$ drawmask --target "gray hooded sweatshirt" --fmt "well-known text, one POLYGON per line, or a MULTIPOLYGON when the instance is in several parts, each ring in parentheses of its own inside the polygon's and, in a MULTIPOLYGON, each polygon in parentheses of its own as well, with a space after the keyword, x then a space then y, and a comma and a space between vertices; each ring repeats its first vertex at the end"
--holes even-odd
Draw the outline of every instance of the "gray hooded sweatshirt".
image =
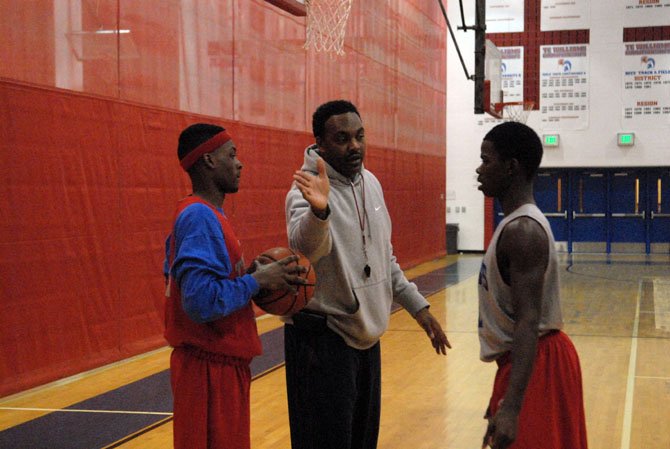
MULTIPOLYGON (((317 281, 313 298, 306 308, 327 315, 327 326, 341 336, 349 346, 359 349, 368 349, 376 343, 387 328, 393 300, 401 305, 413 316, 428 304, 415 285, 407 280, 396 261, 391 242, 391 220, 385 204, 381 185, 375 176, 363 167, 352 182, 326 163, 327 172, 330 183, 329 205, 330 213, 324 221, 315 215, 297 187, 293 185, 286 198, 286 217, 289 246, 309 259, 315 270, 317 281), (365 235, 367 262, 363 248, 363 242, 360 219, 365 216, 365 235), (371 268, 369 278, 364 272, 365 263, 371 268), (365 208, 361 189, 365 187, 365 208)), ((302 170, 316 175, 318 154, 316 144, 306 148, 302 170)), ((283 318, 287 322, 291 322, 290 318, 283 318)))

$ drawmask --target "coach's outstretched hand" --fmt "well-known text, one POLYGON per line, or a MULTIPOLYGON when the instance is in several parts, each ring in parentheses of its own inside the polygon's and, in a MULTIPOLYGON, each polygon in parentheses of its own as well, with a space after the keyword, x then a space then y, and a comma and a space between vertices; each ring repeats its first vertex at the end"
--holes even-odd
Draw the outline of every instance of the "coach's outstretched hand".
POLYGON ((452 348, 440 324, 430 312, 426 306, 415 315, 415 319, 424 330, 430 339, 433 347, 436 351, 436 353, 446 355, 446 348, 452 348))

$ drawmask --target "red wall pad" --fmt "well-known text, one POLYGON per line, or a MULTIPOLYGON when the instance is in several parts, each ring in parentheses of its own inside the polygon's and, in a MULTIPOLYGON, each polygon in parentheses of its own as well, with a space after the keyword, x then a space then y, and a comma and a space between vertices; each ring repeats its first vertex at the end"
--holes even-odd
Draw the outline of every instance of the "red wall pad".
MULTIPOLYGON (((284 197, 292 181, 292 173, 302 165, 304 148, 314 140, 309 133, 233 122, 95 96, 13 82, 0 78, 0 168, 0 212, 0 397, 132 356, 165 345, 162 337, 164 289, 162 270, 165 238, 170 229, 174 203, 189 192, 190 185, 176 158, 178 132, 191 123, 206 121, 227 126, 237 145, 244 169, 239 193, 226 200, 226 211, 235 225, 248 261, 264 249, 285 244, 284 197)), ((393 244, 399 261, 406 267, 445 254, 444 216, 445 155, 419 154, 369 144, 367 165, 382 181, 394 225, 393 244)))

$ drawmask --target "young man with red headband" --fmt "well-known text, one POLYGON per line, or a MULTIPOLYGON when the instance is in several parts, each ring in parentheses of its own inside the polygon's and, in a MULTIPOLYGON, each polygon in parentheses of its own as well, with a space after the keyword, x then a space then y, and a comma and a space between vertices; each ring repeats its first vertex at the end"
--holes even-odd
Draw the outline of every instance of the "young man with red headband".
POLYGON ((167 293, 165 338, 174 348, 171 358, 171 381, 174 400, 174 448, 179 449, 250 448, 250 417, 249 396, 251 359, 262 352, 250 299, 261 288, 272 290, 290 288, 303 282, 299 275, 305 268, 287 265, 298 258, 293 256, 265 265, 254 264, 251 275, 246 272, 239 242, 223 210, 225 195, 238 191, 242 166, 234 142, 223 128, 208 124, 195 124, 185 129, 179 137, 178 154, 181 165, 191 179, 193 193, 178 202, 174 218, 174 226, 166 245, 166 261, 167 293))

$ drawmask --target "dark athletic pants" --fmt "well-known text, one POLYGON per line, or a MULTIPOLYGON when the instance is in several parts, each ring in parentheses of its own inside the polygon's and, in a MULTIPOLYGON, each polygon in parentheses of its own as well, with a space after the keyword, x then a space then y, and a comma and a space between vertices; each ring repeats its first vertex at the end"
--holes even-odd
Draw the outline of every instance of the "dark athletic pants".
POLYGON ((290 324, 285 324, 285 352, 287 388, 292 449, 376 449, 379 429, 381 386, 380 342, 366 350, 357 350, 346 345, 343 339, 325 326, 320 329, 302 329, 290 324))

